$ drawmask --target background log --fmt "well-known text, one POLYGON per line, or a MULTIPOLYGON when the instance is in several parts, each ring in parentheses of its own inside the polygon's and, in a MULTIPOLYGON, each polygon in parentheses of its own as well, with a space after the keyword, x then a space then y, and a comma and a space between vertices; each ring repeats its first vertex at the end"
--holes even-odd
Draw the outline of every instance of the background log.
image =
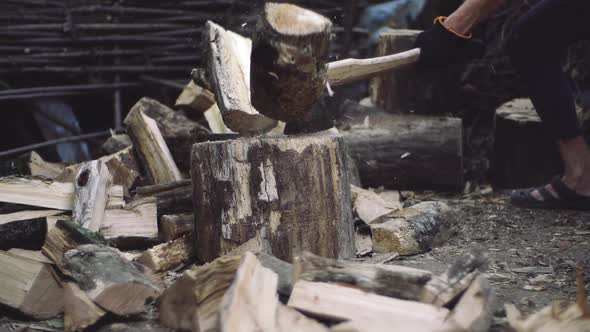
POLYGON ((253 237, 260 231, 266 232, 265 237, 270 241, 273 255, 288 262, 292 261, 293 257, 304 250, 328 257, 350 257, 355 253, 351 216, 350 192, 341 138, 327 135, 312 135, 295 137, 240 139, 229 141, 199 143, 194 146, 192 156, 192 177, 194 185, 195 229, 195 249, 199 260, 210 261, 229 252, 253 237))
POLYGON ((342 121, 337 125, 343 136, 351 156, 356 162, 363 187, 383 187, 394 189, 435 189, 454 190, 463 189, 462 121, 457 118, 388 114, 377 108, 362 106, 354 102, 347 102, 345 106, 347 109, 342 121))
POLYGON ((492 157, 492 178, 494 186, 507 189, 524 188, 542 185, 550 181, 552 177, 562 172, 562 166, 557 147, 553 141, 548 137, 539 117, 535 111, 534 107, 529 99, 515 99, 499 107, 496 111, 494 126, 494 145, 492 157))
POLYGON ((307 117, 313 105, 321 96, 327 81, 327 69, 326 65, 329 54, 329 46, 332 24, 326 17, 294 5, 290 4, 267 3, 257 23, 253 42, 251 76, 252 94, 252 104, 263 114, 280 121, 300 120, 307 117))

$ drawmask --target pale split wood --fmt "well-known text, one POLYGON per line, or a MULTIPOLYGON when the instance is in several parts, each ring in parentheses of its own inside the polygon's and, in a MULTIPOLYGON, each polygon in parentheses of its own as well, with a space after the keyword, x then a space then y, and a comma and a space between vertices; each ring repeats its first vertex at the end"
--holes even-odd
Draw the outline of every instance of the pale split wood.
MULTIPOLYGON (((61 210, 73 210, 74 206, 74 184, 68 183, 30 178, 5 177, 0 179, 0 202, 19 204, 42 207, 61 210)), ((120 186, 111 186, 108 198, 107 206, 123 206, 125 203, 123 197, 123 188, 120 186)))
POLYGON ((220 327, 220 332, 253 332, 257 331, 266 332, 272 332, 276 331, 276 314, 279 302, 277 292, 278 277, 273 271, 262 266, 253 253, 247 251, 243 256, 234 280, 230 287, 225 293, 220 305, 219 315, 220 327))
POLYGON ((193 256, 193 250, 191 236, 186 236, 161 244, 149 249, 135 259, 135 261, 149 268, 154 272, 161 272, 169 270, 181 264, 185 264, 191 260, 193 256))
POLYGON ((460 327, 465 331, 476 332, 485 332, 490 330, 494 313, 494 308, 495 294, 488 281, 483 275, 479 275, 472 282, 453 309, 450 318, 460 327))
POLYGON ((195 332, 202 332, 219 331, 218 316, 219 305, 225 292, 232 283, 241 260, 241 256, 224 256, 202 266, 195 267, 187 271, 164 292, 159 301, 160 315, 160 321, 165 326, 175 329, 189 330, 195 332))
POLYGON ((89 298, 103 309, 114 314, 122 316, 141 313, 145 311, 145 304, 158 298, 161 293, 160 287, 136 265, 126 259, 114 249, 103 245, 88 244, 79 246, 69 251, 64 254, 64 264, 66 269, 81 289, 85 291, 89 298))
POLYGON ((13 248, 7 251, 7 252, 15 256, 16 256, 32 260, 40 263, 49 264, 53 265, 55 263, 48 258, 40 251, 36 251, 26 250, 17 248, 13 248))
POLYGON ((306 316, 288 306, 279 303, 276 314, 277 328, 277 332, 325 332, 329 331, 327 327, 317 321, 306 316))
POLYGON ((60 284, 56 279, 49 265, 32 260, 19 255, 15 255, 4 251, 0 251, 0 266, 2 266, 2 272, 0 276, 0 303, 17 310, 26 315, 36 319, 49 319, 54 317, 61 313, 63 309, 63 290, 60 284))
POLYGON ((226 126, 224 122, 222 117, 221 112, 216 102, 215 104, 210 107, 204 114, 205 120, 206 120, 211 131, 215 134, 229 134, 234 132, 226 126))
POLYGON ((215 98, 214 94, 210 91, 198 85, 191 79, 177 98, 175 104, 176 107, 181 107, 186 108, 196 113, 204 113, 211 107, 215 104, 215 98))
POLYGON ((364 223, 368 224, 379 217, 392 212, 398 210, 402 207, 401 202, 388 202, 377 194, 377 193, 351 185, 351 189, 353 210, 364 223))
POLYGON ((63 284, 64 290, 64 327, 66 332, 75 332, 82 331, 98 322, 98 321, 107 313, 91 301, 86 294, 79 288, 77 284, 71 282, 67 282, 63 284))
POLYGON ((420 49, 414 49, 390 55, 366 59, 346 59, 328 63, 328 81, 332 86, 336 86, 351 83, 358 80, 367 79, 380 74, 417 62, 420 56, 420 49))
POLYGON ((108 191, 112 183, 112 177, 105 163, 99 160, 95 160, 87 163, 82 164, 74 182, 74 207, 72 215, 75 222, 88 229, 95 232, 99 230, 103 219, 108 197, 108 191))
POLYGON ((44 160, 36 151, 32 151, 29 156, 28 164, 29 170, 30 175, 35 177, 39 176, 44 177, 50 179, 56 179, 63 170, 65 168, 65 164, 48 162, 44 160))
POLYGON ((142 109, 142 103, 137 103, 131 110, 124 121, 135 148, 144 163, 149 177, 154 184, 162 184, 182 180, 182 176, 175 162, 155 120, 145 115, 142 109))
POLYGON ((211 84, 225 125, 232 130, 244 134, 259 134, 276 127, 277 121, 260 114, 251 104, 250 93, 250 57, 252 46, 251 40, 230 31, 208 20, 206 24, 205 36, 206 40, 206 53, 207 69, 211 84))
POLYGON ((310 315, 336 321, 376 319, 380 317, 388 317, 393 321, 421 321, 425 323, 433 322, 443 324, 450 310, 423 303, 403 300, 372 294, 359 289, 326 283, 299 280, 295 284, 288 305, 310 315))
POLYGON ((99 231, 106 239, 118 242, 123 242, 127 239, 136 240, 143 240, 156 239, 159 235, 158 231, 157 214, 157 200, 152 197, 135 200, 128 204, 123 208, 115 209, 109 209, 105 210, 103 221, 99 231))

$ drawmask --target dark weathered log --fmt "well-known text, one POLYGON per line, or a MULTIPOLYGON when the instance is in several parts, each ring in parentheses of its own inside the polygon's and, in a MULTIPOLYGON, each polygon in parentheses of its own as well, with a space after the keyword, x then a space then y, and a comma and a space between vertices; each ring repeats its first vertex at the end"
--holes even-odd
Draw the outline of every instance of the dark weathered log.
POLYGON ((356 162, 363 187, 378 187, 383 186, 393 189, 436 189, 455 190, 463 188, 462 120, 457 118, 388 114, 377 108, 360 106, 356 103, 348 101, 345 105, 347 109, 343 121, 338 124, 351 156, 356 162))
POLYGON ((163 215, 160 221, 160 235, 163 240, 167 242, 174 240, 184 235, 192 233, 194 226, 194 214, 179 214, 177 215, 163 215))
POLYGON ((159 217, 166 214, 185 213, 193 213, 194 211, 192 196, 193 198, 192 186, 184 186, 152 194, 151 196, 157 197, 157 210, 159 217))
POLYGON ((129 136, 125 134, 114 134, 108 138, 102 146, 102 149, 107 153, 112 154, 122 150, 132 145, 132 142, 129 136))
POLYGON ((553 141, 548 137, 539 117, 529 99, 516 99, 503 105, 496 110, 494 126, 494 145, 492 161, 492 174, 493 184, 498 187, 511 189, 531 187, 545 184, 554 176, 561 173, 563 168, 557 147, 553 141))
POLYGON ((229 252, 253 237, 259 232, 263 232, 271 245, 273 255, 288 262, 304 249, 326 257, 351 257, 355 253, 351 217, 349 184, 346 172, 346 160, 343 154, 341 138, 328 135, 311 135, 295 137, 241 139, 230 141, 200 143, 194 146, 192 156, 192 177, 194 185, 195 229, 195 249, 199 259, 203 261, 210 261, 229 252))
POLYGON ((0 251, 0 265, 2 269, 0 276, 0 303, 7 306, 15 309, 22 313, 35 319, 47 319, 55 317, 63 311, 63 289, 57 280, 49 265, 3 251, 0 251))
POLYGON ((319 99, 327 84, 327 69, 326 65, 329 54, 329 46, 332 24, 329 19, 321 15, 291 4, 266 3, 263 14, 259 16, 253 43, 251 75, 252 97, 252 104, 263 114, 282 121, 299 120, 306 118, 315 102, 319 99))
POLYGON ((102 317, 107 313, 100 308, 89 299, 85 292, 80 289, 75 283, 67 282, 63 284, 64 292, 64 327, 66 332, 74 332, 81 331, 93 325, 102 317))
POLYGON ((316 282, 326 282, 342 284, 348 284, 354 287, 373 293, 385 296, 414 301, 419 301, 424 288, 428 281, 433 277, 430 272, 401 266, 389 265, 379 265, 352 263, 324 258, 307 253, 295 258, 294 267, 295 278, 316 282))
POLYGON ((44 243, 47 231, 47 226, 46 217, 56 215, 61 213, 61 211, 53 210, 39 210, 35 211, 22 211, 4 215, 0 215, 0 250, 8 250, 12 248, 18 248, 32 250, 40 250, 44 243))
POLYGON ((112 181, 112 177, 105 163, 99 160, 94 161, 82 164, 74 182, 74 207, 72 215, 74 221, 83 227, 95 232, 99 230, 103 221, 104 213, 107 204, 108 194, 112 181))
POLYGON ((145 310, 145 304, 158 298, 162 290, 148 277, 142 272, 138 266, 125 259, 122 255, 113 249, 106 246, 89 244, 80 246, 67 252, 64 256, 65 267, 81 289, 86 292, 90 299, 106 311, 122 316, 141 313, 145 310))
POLYGON ((144 103, 141 99, 131 110, 124 121, 135 148, 143 163, 150 179, 155 184, 162 184, 181 180, 182 176, 170 153, 170 151, 155 120, 144 114, 143 110, 145 107, 144 103))
POLYGON ((276 126, 277 122, 261 114, 251 105, 250 88, 250 56, 252 45, 251 40, 227 30, 209 20, 206 25, 206 56, 208 77, 224 121, 231 130, 246 134, 254 134, 266 132, 276 126))

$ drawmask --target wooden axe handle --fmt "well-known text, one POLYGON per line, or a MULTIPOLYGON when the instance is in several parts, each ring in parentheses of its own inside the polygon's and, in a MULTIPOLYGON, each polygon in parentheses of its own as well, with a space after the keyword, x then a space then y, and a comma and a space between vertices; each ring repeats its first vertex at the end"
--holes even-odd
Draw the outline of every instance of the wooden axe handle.
POLYGON ((403 52, 385 56, 366 59, 346 59, 328 63, 328 81, 331 86, 341 85, 368 78, 399 67, 417 62, 420 55, 420 49, 416 48, 403 52))

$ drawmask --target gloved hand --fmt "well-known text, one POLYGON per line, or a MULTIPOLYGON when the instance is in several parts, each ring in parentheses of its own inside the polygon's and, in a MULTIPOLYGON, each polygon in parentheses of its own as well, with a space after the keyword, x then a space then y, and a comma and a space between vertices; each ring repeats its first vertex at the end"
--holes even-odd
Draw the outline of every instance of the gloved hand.
POLYGON ((443 65, 464 63, 471 59, 478 58, 484 55, 485 49, 485 44, 480 40, 474 39, 470 36, 462 36, 446 28, 442 23, 445 19, 440 17, 435 20, 433 27, 419 34, 417 38, 414 46, 421 49, 419 63, 426 65, 443 65))

